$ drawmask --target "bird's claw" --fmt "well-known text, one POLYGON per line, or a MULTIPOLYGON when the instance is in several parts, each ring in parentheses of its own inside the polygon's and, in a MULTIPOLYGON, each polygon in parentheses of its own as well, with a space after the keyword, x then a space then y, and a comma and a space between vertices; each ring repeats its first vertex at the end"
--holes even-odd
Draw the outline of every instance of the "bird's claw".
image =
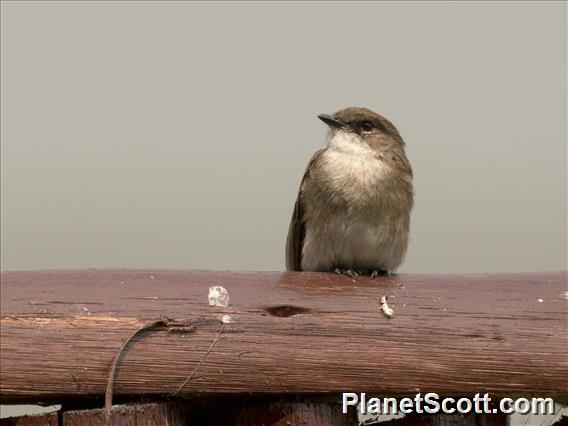
POLYGON ((339 275, 344 275, 350 278, 355 282, 354 278, 356 277, 365 275, 370 277, 371 280, 381 275, 385 275, 391 278, 391 272, 387 270, 374 270, 346 269, 337 267, 339 268, 334 268, 334 272, 339 275))
POLYGON ((391 271, 387 270, 372 270, 370 275, 370 279, 373 279, 378 276, 382 274, 384 274, 389 277, 391 277, 391 271))
POLYGON ((334 272, 339 275, 345 275, 351 278, 357 277, 360 274, 355 270, 349 269, 335 268, 334 272))

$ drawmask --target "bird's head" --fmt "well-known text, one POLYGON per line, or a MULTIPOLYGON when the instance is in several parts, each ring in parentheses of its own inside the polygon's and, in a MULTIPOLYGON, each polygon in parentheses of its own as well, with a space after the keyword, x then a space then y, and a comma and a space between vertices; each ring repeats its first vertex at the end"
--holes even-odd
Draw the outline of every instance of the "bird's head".
POLYGON ((397 129, 391 122, 381 115, 369 109, 360 107, 350 107, 342 109, 331 115, 327 114, 321 114, 317 116, 331 128, 331 141, 338 140, 349 143, 365 143, 372 149, 381 151, 390 148, 404 148, 404 142, 397 129))

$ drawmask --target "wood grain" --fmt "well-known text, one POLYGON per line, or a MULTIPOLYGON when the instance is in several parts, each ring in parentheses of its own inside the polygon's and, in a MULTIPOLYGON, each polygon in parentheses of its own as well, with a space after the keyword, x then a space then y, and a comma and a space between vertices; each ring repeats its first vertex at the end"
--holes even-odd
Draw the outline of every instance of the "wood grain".
POLYGON ((108 419, 103 409, 79 410, 68 411, 62 413, 62 426, 103 426, 110 424, 115 426, 140 425, 172 426, 195 425, 222 426, 241 426, 258 425, 275 426, 298 425, 323 426, 354 426, 358 424, 356 415, 342 415, 340 410, 329 404, 315 403, 284 402, 276 400, 269 403, 265 401, 252 401, 225 401, 221 404, 195 407, 188 403, 162 403, 118 405, 113 407, 108 419))
POLYGON ((27 415, 15 417, 9 417, 0 419, 0 426, 59 426, 59 412, 52 412, 48 413, 33 415, 27 415))
POLYGON ((457 395, 489 392, 494 395, 539 394, 565 401, 568 390, 568 361, 566 272, 468 275, 402 275, 352 281, 346 277, 320 273, 225 272, 150 270, 86 270, 72 271, 8 272, 1 274, 0 401, 4 403, 56 402, 76 398, 103 398, 111 362, 124 341, 141 326, 166 316, 174 321, 136 335, 119 359, 114 387, 118 399, 211 396, 238 394, 336 394, 344 391, 383 395, 429 392, 457 395), (225 308, 208 306, 208 287, 222 285, 230 292, 230 305, 225 308), (395 314, 390 320, 379 310, 378 299, 386 294, 395 314), (235 322, 222 325, 219 318, 226 314, 235 322))
POLYGON ((190 419, 187 408, 180 404, 154 403, 149 404, 118 405, 113 407, 109 417, 106 417, 103 409, 79 410, 69 411, 61 413, 62 421, 62 426, 105 426, 109 425, 118 426, 132 426, 141 425, 164 426, 182 426, 194 424, 190 419))

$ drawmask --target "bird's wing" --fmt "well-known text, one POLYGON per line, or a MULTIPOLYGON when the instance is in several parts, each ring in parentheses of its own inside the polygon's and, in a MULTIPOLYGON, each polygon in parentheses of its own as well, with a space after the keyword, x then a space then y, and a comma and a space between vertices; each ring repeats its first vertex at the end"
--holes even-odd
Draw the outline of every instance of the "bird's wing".
POLYGON ((307 177, 308 178, 311 171, 325 149, 323 149, 316 152, 308 164, 300 185, 291 220, 289 227, 286 245, 286 269, 289 271, 301 271, 302 250, 305 233, 304 211, 303 200, 303 191, 307 177))

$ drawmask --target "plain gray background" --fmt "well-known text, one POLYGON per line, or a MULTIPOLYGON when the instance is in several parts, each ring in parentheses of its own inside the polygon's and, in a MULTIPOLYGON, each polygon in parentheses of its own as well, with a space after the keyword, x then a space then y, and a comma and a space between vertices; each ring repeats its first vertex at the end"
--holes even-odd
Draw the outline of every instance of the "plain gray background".
POLYGON ((50 2, 2 2, 2 266, 3 270, 98 267, 144 267, 255 270, 284 269, 284 241, 299 182, 311 154, 324 145, 325 126, 315 115, 353 105, 370 107, 391 119, 402 132, 415 173, 416 199, 409 252, 400 272, 474 272, 550 270, 566 269, 566 4, 562 2, 446 3, 328 3, 50 2))
POLYGON ((325 127, 315 115, 348 106, 366 106, 389 117, 404 135, 415 173, 416 200, 408 258, 401 272, 470 272, 566 270, 567 199, 566 153, 566 2, 322 3, 46 2, 2 2, 1 16, 1 266, 3 270, 99 267, 142 267, 259 270, 282 270, 288 223, 302 173, 312 153, 324 145, 325 127))

